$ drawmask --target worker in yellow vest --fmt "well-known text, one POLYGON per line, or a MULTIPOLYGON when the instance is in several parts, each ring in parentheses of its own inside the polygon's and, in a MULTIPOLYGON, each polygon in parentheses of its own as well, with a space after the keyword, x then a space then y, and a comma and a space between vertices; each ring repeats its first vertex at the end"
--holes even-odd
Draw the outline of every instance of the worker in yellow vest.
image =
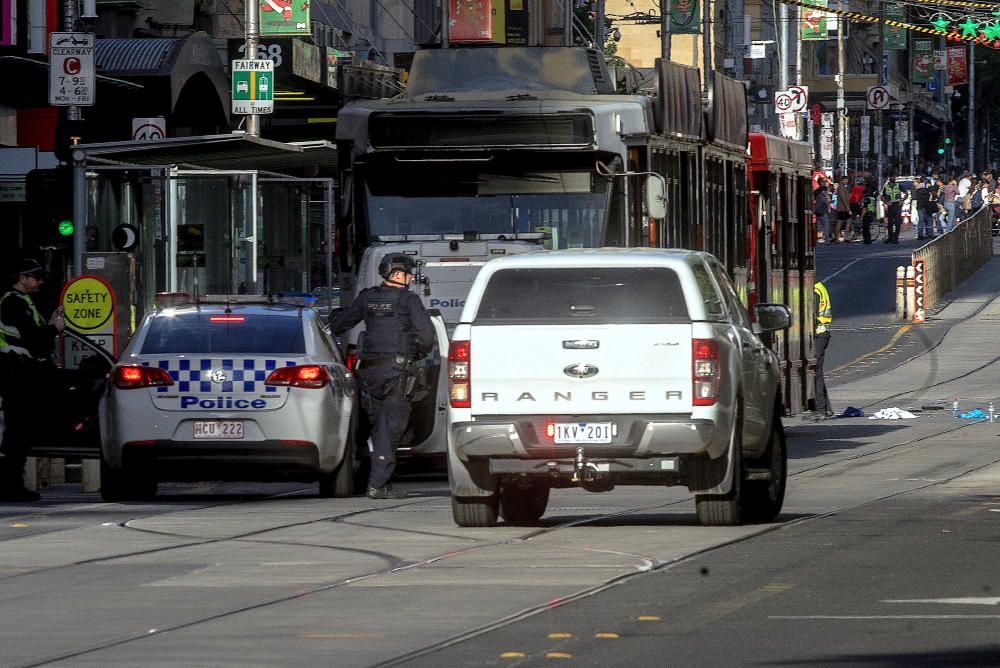
POLYGON ((815 339, 816 362, 814 411, 811 416, 815 421, 823 420, 834 415, 831 408, 824 377, 824 367, 825 353, 831 338, 830 328, 832 321, 832 312, 830 296, 823 282, 817 281, 814 285, 815 339))

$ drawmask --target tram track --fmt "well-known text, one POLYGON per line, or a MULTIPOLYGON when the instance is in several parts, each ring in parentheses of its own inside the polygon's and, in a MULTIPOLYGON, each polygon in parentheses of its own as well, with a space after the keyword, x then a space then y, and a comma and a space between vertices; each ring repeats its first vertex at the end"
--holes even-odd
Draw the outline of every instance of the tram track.
MULTIPOLYGON (((265 597, 254 602, 221 610, 145 631, 112 638, 19 664, 25 667, 52 664, 231 617, 329 591, 356 583, 423 568, 473 552, 521 543, 577 527, 620 519, 631 515, 669 508, 690 502, 690 495, 679 499, 590 514, 499 540, 487 540, 458 536, 453 532, 415 531, 407 528, 386 526, 364 521, 367 516, 419 505, 440 497, 413 497, 405 502, 374 508, 364 508, 212 538, 201 538, 182 533, 134 526, 139 520, 161 518, 170 513, 143 518, 134 518, 118 523, 119 528, 186 541, 179 544, 92 558, 9 575, 4 580, 100 563, 105 564, 133 557, 165 553, 213 544, 249 542, 357 554, 380 560, 385 566, 319 585, 298 588, 295 592, 265 597), (351 527, 466 541, 470 544, 417 560, 406 560, 394 554, 339 545, 326 545, 310 542, 266 539, 266 535, 285 530, 326 523, 343 524, 351 527)), ((522 610, 466 632, 377 664, 381 666, 398 665, 525 619, 543 611, 595 595, 639 576, 664 569, 702 555, 787 526, 818 520, 854 507, 860 507, 951 481, 985 467, 1000 463, 998 459, 944 478, 824 513, 770 525, 760 525, 761 530, 667 560, 636 554, 631 555, 644 564, 634 572, 622 573, 596 585, 522 610)), ((969 427, 975 423, 964 423, 900 442, 888 444, 865 452, 844 455, 790 472, 789 479, 795 479, 825 468, 879 456, 896 449, 914 445, 969 427)), ((250 501, 241 500, 186 509, 180 512, 197 511, 266 501, 269 497, 257 497, 250 501)))

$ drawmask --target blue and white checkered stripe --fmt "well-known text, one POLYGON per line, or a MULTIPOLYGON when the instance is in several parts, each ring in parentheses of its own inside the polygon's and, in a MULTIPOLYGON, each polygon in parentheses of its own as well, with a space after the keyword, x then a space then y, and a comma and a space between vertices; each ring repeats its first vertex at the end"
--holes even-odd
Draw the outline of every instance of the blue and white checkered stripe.
POLYGON ((159 387, 155 390, 159 393, 177 392, 186 393, 275 393, 284 388, 263 385, 269 374, 279 367, 297 365, 296 361, 259 358, 235 358, 205 359, 170 358, 153 362, 143 362, 148 366, 156 366, 166 371, 175 383, 174 387, 159 387), (211 370, 220 368, 226 371, 227 379, 221 383, 212 383, 211 378, 211 370))

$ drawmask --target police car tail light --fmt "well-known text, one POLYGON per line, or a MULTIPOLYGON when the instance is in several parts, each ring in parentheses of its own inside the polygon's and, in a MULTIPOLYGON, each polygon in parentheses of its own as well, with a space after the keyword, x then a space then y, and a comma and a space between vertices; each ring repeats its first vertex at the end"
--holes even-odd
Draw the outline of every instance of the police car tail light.
POLYGON ((356 349, 350 349, 345 358, 345 362, 347 367, 349 371, 354 372, 358 366, 359 357, 356 349))
POLYGON ((719 346, 717 341, 706 339, 693 339, 692 344, 692 366, 693 406, 713 406, 716 401, 720 378, 719 346))
POLYGON ((166 386, 173 385, 173 381, 166 371, 157 367, 135 366, 120 366, 115 369, 114 378, 115 386, 120 389, 138 389, 147 387, 166 386))
POLYGON ((298 387, 302 388, 315 389, 323 388, 329 383, 330 377, 325 367, 317 365, 304 365, 298 366, 285 367, 277 369, 270 374, 265 381, 265 385, 298 387))
POLYGON ((471 350, 469 341, 454 341, 450 344, 448 361, 450 400, 452 408, 471 408, 470 356, 471 350))

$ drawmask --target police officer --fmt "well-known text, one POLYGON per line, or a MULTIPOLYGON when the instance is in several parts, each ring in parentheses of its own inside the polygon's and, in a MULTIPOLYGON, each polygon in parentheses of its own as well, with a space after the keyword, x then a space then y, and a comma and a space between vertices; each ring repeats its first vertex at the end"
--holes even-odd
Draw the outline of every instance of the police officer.
POLYGON ((904 197, 901 189, 896 180, 896 176, 891 176, 882 191, 882 198, 885 205, 887 224, 887 238, 882 242, 888 244, 898 244, 900 231, 902 223, 902 206, 904 197))
POLYGON ((12 289, 0 297, 0 395, 3 399, 5 429, 0 450, 4 456, 0 461, 0 500, 15 501, 35 501, 39 499, 38 493, 26 489, 23 484, 23 475, 30 439, 36 438, 46 422, 41 413, 46 404, 44 398, 51 389, 50 383, 55 381, 57 371, 52 363, 52 354, 56 335, 64 329, 62 309, 57 309, 46 324, 30 297, 38 292, 45 278, 44 268, 37 260, 27 259, 22 261, 12 277, 13 283, 12 289))
POLYGON ((814 285, 815 330, 816 369, 815 380, 815 411, 811 417, 818 422, 834 415, 830 403, 824 377, 824 370, 825 354, 831 338, 830 327, 832 320, 832 310, 830 296, 823 282, 817 281, 814 285))
POLYGON ((367 496, 374 499, 398 499, 407 497, 403 490, 394 489, 389 483, 395 467, 395 450, 407 427, 411 410, 410 397, 415 379, 411 365, 430 351, 434 341, 434 327, 419 298, 408 289, 413 279, 414 263, 410 257, 399 253, 386 255, 379 264, 379 274, 385 279, 381 285, 362 291, 350 306, 331 318, 330 330, 339 335, 349 330, 363 320, 366 328, 359 345, 360 361, 358 371, 361 378, 364 404, 372 426, 371 439, 373 452, 367 496))

